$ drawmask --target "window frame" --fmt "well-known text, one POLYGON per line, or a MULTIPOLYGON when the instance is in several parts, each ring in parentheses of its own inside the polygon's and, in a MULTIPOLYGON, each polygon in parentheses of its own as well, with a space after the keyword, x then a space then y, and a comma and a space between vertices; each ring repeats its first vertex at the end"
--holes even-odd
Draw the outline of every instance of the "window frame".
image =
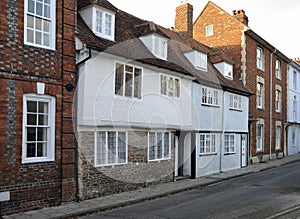
POLYGON ((297 96, 295 95, 294 94, 293 103, 293 121, 297 121, 297 104, 298 104, 297 100, 297 96))
POLYGON ((236 144, 236 138, 235 134, 225 134, 224 137, 224 154, 226 155, 231 154, 235 154, 236 152, 236 147, 235 142, 236 144), (225 138, 229 137, 228 138, 228 139, 225 138))
MULTIPOLYGON (((34 12, 30 12, 29 9, 29 0, 25 0, 24 5, 24 44, 27 45, 46 49, 55 50, 56 48, 56 1, 54 0, 49 0, 50 9, 49 12, 49 18, 48 18, 44 15, 38 15, 36 11, 34 12), (44 21, 49 21, 49 46, 43 44, 44 40, 45 39, 43 35, 48 33, 44 29, 43 31, 44 25, 44 21), (28 30, 33 31, 33 42, 28 41, 28 30), (29 27, 28 24, 29 22, 27 16, 32 16, 33 18, 33 27, 29 27), (36 33, 40 33, 41 35, 41 44, 36 43, 36 33), (40 30, 36 27, 37 23, 37 19, 40 19, 42 23, 39 25, 41 25, 40 30)), ((42 2, 38 2, 43 5, 42 6, 42 11, 44 11, 44 4, 49 4, 42 2)), ((36 7, 36 1, 33 1, 34 5, 35 3, 34 10, 36 7)))
POLYGON ((264 103, 264 84, 260 82, 257 82, 257 108, 259 109, 263 109, 264 103))
POLYGON ((195 68, 198 68, 196 69, 207 71, 207 54, 204 53, 199 51, 195 51, 195 68))
POLYGON ((217 154, 216 146, 217 136, 216 134, 206 133, 200 133, 199 136, 199 154, 200 156, 213 155, 217 154), (204 137, 203 139, 201 138, 204 137), (209 145, 208 143, 209 141, 209 145))
POLYGON ((144 68, 133 65, 127 64, 120 62, 115 62, 114 67, 115 65, 114 72, 114 95, 127 98, 142 99, 142 83, 143 73, 143 69, 144 68), (117 87, 118 78, 117 74, 122 74, 120 88, 116 90, 119 85, 117 87), (126 76, 131 75, 131 85, 126 82, 126 76), (127 91, 128 86, 130 88, 131 86, 131 95, 127 95, 126 93, 128 90, 127 91), (119 68, 121 68, 122 66, 122 72, 118 72, 119 68), (129 69, 132 68, 132 71, 126 70, 129 69), (137 87, 136 83, 137 81, 138 85, 137 87), (135 75, 137 74, 138 76, 135 75))
POLYGON ((208 87, 202 86, 201 93, 201 104, 207 106, 219 107, 219 90, 217 89, 212 88, 208 87), (205 92, 203 91, 206 90, 205 92))
POLYGON ((282 80, 281 79, 282 76, 281 71, 281 61, 278 59, 276 59, 275 69, 276 73, 276 79, 282 80))
POLYGON ((256 65, 258 69, 264 71, 264 51, 261 47, 257 47, 256 50, 256 65))
POLYGON ((280 145, 281 147, 281 127, 280 125, 276 125, 276 133, 275 148, 276 150, 280 150, 281 149, 280 145), (279 129, 279 133, 278 131, 279 129))
POLYGON ((181 79, 177 77, 176 77, 161 73, 160 76, 160 94, 166 96, 171 97, 180 98, 181 92, 181 79), (173 89, 170 88, 170 82, 171 80, 173 85, 173 89))
POLYGON ((147 156, 148 162, 153 162, 157 161, 170 160, 171 158, 171 143, 172 145, 171 138, 171 132, 161 132, 149 131, 148 134, 148 145, 147 156), (150 135, 153 134, 154 134, 155 143, 153 146, 155 149, 154 156, 153 160, 151 157, 150 159, 150 152, 152 145, 150 145, 150 135), (161 156, 159 159, 158 154, 158 135, 161 135, 162 142, 161 145, 161 156), (168 141, 169 145, 167 147, 169 152, 167 156, 165 156, 165 148, 166 150, 165 143, 165 135, 168 134, 168 141))
POLYGON ((256 138, 256 151, 259 152, 263 152, 263 148, 264 136, 264 125, 259 123, 258 125, 257 123, 256 138), (261 135, 258 135, 259 134, 261 135), (259 146, 261 147, 258 147, 259 146))
POLYGON ((109 40, 114 41, 115 33, 115 14, 102 8, 98 7, 94 7, 93 10, 93 30, 94 34, 98 36, 109 40), (102 15, 100 20, 101 20, 101 31, 98 30, 98 26, 100 26, 97 22, 98 20, 97 16, 97 12, 101 13, 102 15), (108 34, 106 33, 107 27, 108 25, 111 32, 112 33, 108 34), (108 15, 111 19, 109 25, 107 22, 107 17, 108 15))
POLYGON ((282 109, 281 104, 281 90, 277 89, 275 91, 275 111, 278 113, 282 112, 281 111, 281 107, 282 109))
MULTIPOLYGON (((28 163, 49 162, 55 161, 55 126, 56 102, 56 98, 52 96, 45 95, 29 94, 23 94, 23 113, 22 136, 22 164, 28 163), (34 156, 36 157, 27 157, 27 146, 28 142, 36 144, 39 142, 43 142, 46 143, 46 156, 40 157, 34 156), (47 134, 46 141, 41 141, 37 140, 38 136, 34 137, 37 139, 34 141, 27 141, 27 129, 36 127, 36 129, 43 128, 47 128, 47 134), (47 114, 39 113, 41 112, 36 111, 36 115, 34 112, 28 112, 27 105, 27 101, 39 102, 43 102, 48 104, 47 114), (40 124, 33 125, 29 125, 27 119, 29 114, 38 116, 36 122, 38 122, 39 116, 47 115, 48 117, 47 125, 38 125, 40 124)), ((35 149, 37 154, 37 144, 35 149)), ((37 106, 38 108, 38 103, 37 106)), ((37 136, 37 131, 36 134, 37 136)))
POLYGON ((296 147, 296 128, 294 127, 292 127, 292 136, 291 137, 292 141, 291 144, 292 142, 292 147, 296 147))
POLYGON ((293 80, 292 78, 293 82, 293 88, 296 92, 297 88, 297 71, 293 70, 293 80))
POLYGON ((94 147, 94 166, 97 167, 111 166, 124 165, 128 163, 128 132, 124 131, 106 130, 98 130, 94 132, 94 142, 95 140, 94 147), (105 133, 105 160, 106 162, 101 164, 101 163, 98 162, 98 133, 105 133), (112 163, 114 162, 109 163, 108 161, 109 159, 109 147, 108 142, 109 144, 108 138, 108 134, 111 133, 115 133, 115 143, 116 143, 115 147, 116 149, 115 153, 115 158, 116 162, 112 163), (121 133, 125 134, 125 139, 126 137, 125 144, 125 161, 123 162, 118 162, 119 154, 119 150, 118 152, 119 146, 119 134, 121 133))
POLYGON ((206 26, 206 37, 213 36, 214 34, 214 25, 210 25, 206 26))
POLYGON ((242 97, 239 95, 233 94, 229 94, 229 109, 238 111, 242 111, 242 97))

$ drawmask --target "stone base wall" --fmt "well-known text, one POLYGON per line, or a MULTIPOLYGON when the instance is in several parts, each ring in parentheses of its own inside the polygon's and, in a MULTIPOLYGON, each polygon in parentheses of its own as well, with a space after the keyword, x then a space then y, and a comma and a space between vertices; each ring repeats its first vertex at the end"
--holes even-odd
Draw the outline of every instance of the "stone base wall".
POLYGON ((78 134, 79 144, 79 195, 80 199, 88 199, 136 189, 150 185, 173 181, 174 179, 174 133, 171 134, 171 159, 159 161, 148 161, 148 131, 138 131, 132 132, 132 131, 128 133, 128 163, 123 165, 96 167, 94 165, 94 150, 95 146, 94 137, 94 132, 81 132, 78 134))

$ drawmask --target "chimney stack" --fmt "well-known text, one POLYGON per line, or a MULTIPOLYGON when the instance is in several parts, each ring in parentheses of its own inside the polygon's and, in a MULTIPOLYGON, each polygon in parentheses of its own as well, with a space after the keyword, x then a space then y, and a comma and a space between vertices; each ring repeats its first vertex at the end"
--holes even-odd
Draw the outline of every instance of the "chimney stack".
POLYGON ((181 4, 181 5, 176 8, 175 27, 175 31, 180 32, 186 37, 188 38, 193 37, 193 6, 186 1, 186 3, 181 4))
POLYGON ((300 63, 300 58, 298 57, 299 58, 294 58, 294 61, 298 63, 299 65, 300 63))
POLYGON ((248 26, 248 21, 249 23, 248 17, 246 15, 244 10, 233 10, 232 13, 233 17, 235 18, 245 25, 248 26))

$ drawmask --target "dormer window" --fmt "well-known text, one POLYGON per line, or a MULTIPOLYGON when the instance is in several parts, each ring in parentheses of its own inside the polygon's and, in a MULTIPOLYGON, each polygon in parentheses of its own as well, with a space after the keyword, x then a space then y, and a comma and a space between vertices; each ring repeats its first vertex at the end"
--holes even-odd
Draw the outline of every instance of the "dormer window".
POLYGON ((94 8, 94 17, 93 21, 94 21, 93 29, 95 34, 103 38, 110 40, 114 40, 114 32, 115 16, 114 14, 99 8, 94 8))
POLYGON ((191 52, 185 54, 185 55, 188 59, 194 66, 196 69, 201 70, 207 71, 207 54, 203 53, 199 51, 193 51, 191 52))
POLYGON ((167 58, 167 45, 168 39, 167 39, 156 34, 152 34, 147 36, 141 37, 142 42, 146 45, 145 46, 152 52, 152 54, 158 58, 166 60, 167 58))
POLYGON ((228 79, 232 80, 233 78, 233 65, 228 63, 224 61, 219 63, 218 63, 214 65, 223 76, 228 79))

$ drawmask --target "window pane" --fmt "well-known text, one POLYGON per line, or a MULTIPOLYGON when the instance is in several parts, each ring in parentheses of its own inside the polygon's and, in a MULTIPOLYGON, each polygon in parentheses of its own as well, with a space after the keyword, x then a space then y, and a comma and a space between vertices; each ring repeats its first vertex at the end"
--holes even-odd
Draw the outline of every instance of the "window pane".
POLYGON ((47 128, 37 128, 37 132, 38 130, 37 135, 37 141, 47 141, 47 128))
POLYGON ((135 68, 134 79, 134 97, 139 98, 141 97, 141 69, 139 69, 135 68))
POLYGON ((149 134, 149 160, 154 160, 155 158, 156 141, 155 137, 155 133, 151 132, 149 134))
POLYGON ((28 0, 28 12, 34 13, 34 1, 32 0, 28 0))
POLYGON ((119 132, 118 135, 118 163, 125 163, 126 161, 126 133, 124 132, 119 132))
POLYGON ((35 114, 27 114, 27 125, 37 125, 37 115, 35 114))
POLYGON ((167 86, 166 81, 167 79, 165 78, 167 77, 162 75, 161 78, 161 94, 166 95, 167 95, 167 86))
POLYGON ((117 64, 115 79, 115 94, 122 95, 123 95, 123 80, 124 70, 124 66, 119 64, 117 64))
POLYGON ((162 137, 162 133, 157 133, 157 159, 161 159, 162 157, 162 141, 163 141, 162 137))
POLYGON ((50 46, 50 35, 48 34, 44 34, 43 37, 44 41, 43 45, 46 46, 50 46))
POLYGON ((36 133, 36 128, 27 128, 27 142, 31 142, 36 141, 36 136, 37 138, 36 133))
POLYGON ((37 157, 46 157, 47 155, 47 147, 46 143, 37 143, 37 157))
POLYGON ((31 30, 27 30, 27 42, 32 43, 34 43, 34 32, 31 30))
POLYGON ((97 158, 96 163, 100 165, 101 164, 106 164, 106 133, 104 132, 97 132, 97 155, 96 153, 97 158))
POLYGON ((43 16, 43 7, 42 3, 38 2, 36 2, 36 14, 42 16, 43 16))
POLYGON ((27 27, 32 28, 34 28, 34 17, 29 15, 27 15, 27 27))
POLYGON ((108 137, 107 140, 108 142, 107 141, 108 153, 108 164, 112 164, 116 163, 116 132, 109 132, 107 133, 108 137))
POLYGON ((125 77, 126 82, 125 87, 125 96, 130 97, 132 97, 132 82, 133 84, 132 77, 133 77, 131 73, 126 73, 126 79, 125 77))
POLYGON ((41 113, 48 113, 48 103, 46 102, 39 102, 38 106, 39 104, 38 109, 39 107, 38 112, 41 113))
POLYGON ((50 5, 44 5, 44 17, 49 18, 50 18, 50 5))
POLYGON ((41 45, 42 43, 42 36, 41 32, 36 32, 36 40, 35 38, 36 42, 34 43, 41 45))
POLYGON ((35 156, 35 152, 36 146, 35 148, 35 143, 28 143, 27 146, 27 152, 26 157, 28 158, 37 157, 35 156))
POLYGON ((170 154, 169 148, 170 144, 169 139, 169 133, 165 133, 164 136, 164 158, 169 158, 169 152, 170 154))
POLYGON ((173 96, 178 97, 180 96, 180 84, 179 79, 175 79, 175 95, 173 96))
POLYGON ((169 96, 173 96, 174 90, 174 82, 173 78, 169 78, 168 81, 168 94, 169 96))
POLYGON ((36 21, 35 24, 35 28, 38 30, 42 30, 42 22, 43 20, 39 18, 36 18, 35 21, 36 21))
POLYGON ((47 33, 50 33, 50 22, 46 20, 44 20, 43 23, 43 31, 47 33))
POLYGON ((27 101, 27 112, 32 112, 36 113, 37 111, 37 102, 33 101, 27 101))
POLYGON ((108 14, 106 14, 105 18, 106 16, 105 23, 105 34, 110 36, 112 34, 111 31, 112 20, 112 16, 108 14))
POLYGON ((102 12, 98 10, 96 12, 96 31, 100 33, 102 33, 102 12))
POLYGON ((48 116, 46 115, 39 115, 38 118, 38 125, 48 125, 48 116))

